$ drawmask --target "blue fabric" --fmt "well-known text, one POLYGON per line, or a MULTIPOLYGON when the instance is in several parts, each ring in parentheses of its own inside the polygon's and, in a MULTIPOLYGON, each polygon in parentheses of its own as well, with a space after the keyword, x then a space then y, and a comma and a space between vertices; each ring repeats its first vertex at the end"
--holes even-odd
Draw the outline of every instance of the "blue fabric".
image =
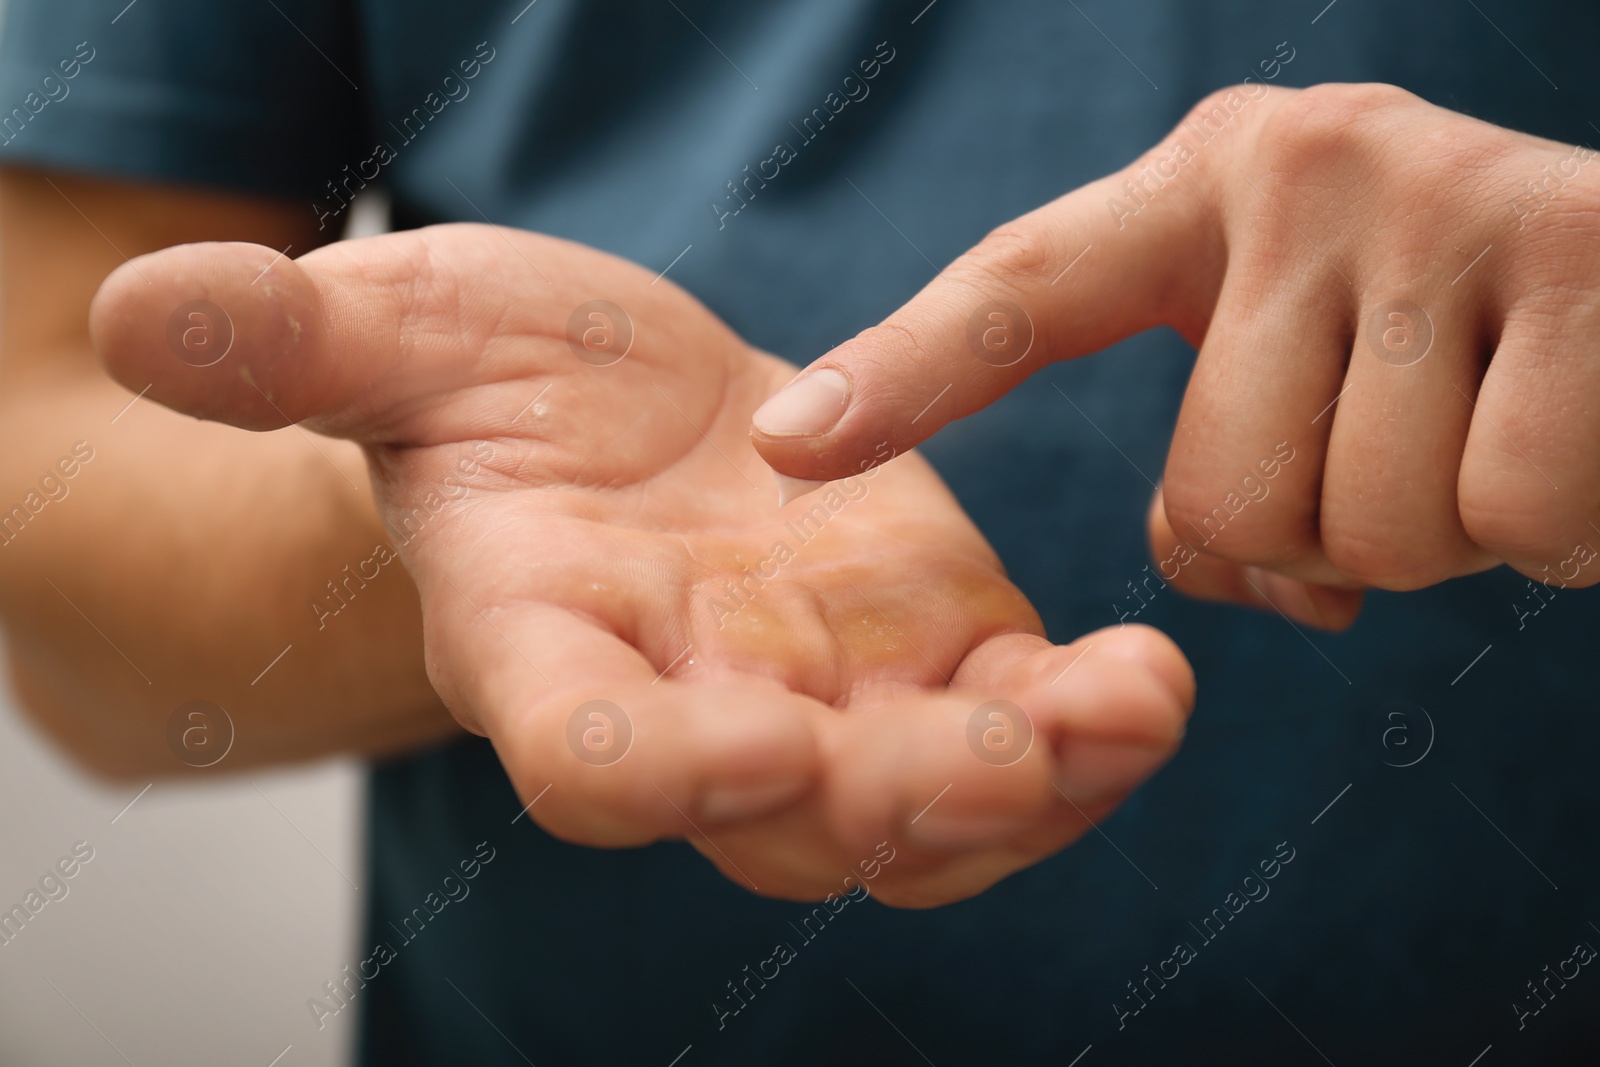
MULTIPOLYGON (((1171 632, 1196 664, 1202 694, 1181 756, 1079 845, 964 904, 922 913, 852 903, 809 940, 800 928, 810 909, 745 894, 684 845, 602 853, 556 843, 525 819, 488 746, 473 741, 379 767, 372 778, 371 943, 390 942, 397 956, 358 994, 367 1064, 612 1064, 719 1064, 1069 1064, 1161 1064, 1473 1062, 1592 1063, 1600 1024, 1583 974, 1519 1030, 1512 1003, 1585 940, 1600 944, 1597 858, 1596 594, 1565 591, 1518 629, 1526 582, 1504 569, 1416 594, 1373 596, 1358 626, 1338 638, 1297 632, 1282 619, 1158 594, 1137 617, 1171 632), (483 840, 495 853, 460 900, 408 942, 397 925, 483 840), (715 1004, 783 940, 798 957, 720 1028, 715 1004), (1205 923, 1263 862, 1277 864, 1268 895, 1209 936, 1205 923), (1194 952, 1169 983, 1129 988, 1170 965, 1177 942, 1194 952)), ((480 218, 578 239, 661 269, 701 298, 755 344, 803 361, 884 316, 990 228, 1135 157, 1206 91, 1292 52, 1278 83, 1385 80, 1482 119, 1572 142, 1593 139, 1600 109, 1592 62, 1600 15, 1595 5, 1324 0, 1095 0, 580 3, 576 0, 237 4, 144 0, 110 24, 120 1, 10 0, 1 54, 0 108, 10 108, 83 39, 99 50, 70 87, 0 148, 0 159, 290 197, 336 219, 329 187, 365 171, 380 140, 395 156, 380 168, 404 224, 480 218), (800 127, 883 43, 893 54, 837 116, 800 127), (758 169, 782 140, 796 153, 737 215, 727 185, 758 169), (483 43, 493 52, 462 91, 445 82, 483 43), (460 96, 405 128, 430 92, 460 96)), ((1060 640, 1114 622, 1148 563, 1141 526, 1193 355, 1161 330, 1038 376, 992 409, 949 429, 926 448, 1060 640)))

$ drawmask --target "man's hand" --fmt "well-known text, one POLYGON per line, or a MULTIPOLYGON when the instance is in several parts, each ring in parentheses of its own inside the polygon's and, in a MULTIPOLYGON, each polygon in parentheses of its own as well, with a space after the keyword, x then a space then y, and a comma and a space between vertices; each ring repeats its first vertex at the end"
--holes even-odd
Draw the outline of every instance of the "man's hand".
POLYGON ((1593 152, 1503 130, 1438 108, 1390 86, 1334 84, 1296 92, 1253 85, 1210 96, 1164 141, 1131 166, 1001 227, 884 322, 824 356, 754 421, 756 448, 782 474, 814 480, 841 476, 881 441, 905 451, 954 419, 977 411, 1050 362, 1087 354, 1154 325, 1171 325, 1200 350, 1149 524, 1163 578, 1198 595, 1278 608, 1304 622, 1339 629, 1354 620, 1364 586, 1406 591, 1506 563, 1534 579, 1579 587, 1600 581, 1594 545, 1600 535, 1600 290, 1600 167, 1593 152))
MULTIPOLYGON (((363 444, 390 539, 421 592, 429 676, 460 722, 492 739, 532 818, 563 839, 610 847, 686 836, 731 878, 769 895, 811 899, 852 887, 842 879, 892 849, 871 889, 889 902, 924 906, 964 897, 1066 845, 1158 766, 1176 747, 1192 697, 1192 677, 1175 647, 1152 631, 1130 627, 1054 648, 980 536, 919 457, 872 471, 887 446, 828 493, 775 509, 772 480, 748 442, 750 413, 794 373, 791 366, 752 350, 672 284, 606 255, 549 238, 482 226, 448 226, 335 245, 290 262, 256 245, 189 245, 142 257, 110 276, 93 306, 92 337, 116 379, 177 410, 258 430, 294 423, 363 444)), ((353 577, 366 581, 388 564, 389 546, 378 546, 353 577)))

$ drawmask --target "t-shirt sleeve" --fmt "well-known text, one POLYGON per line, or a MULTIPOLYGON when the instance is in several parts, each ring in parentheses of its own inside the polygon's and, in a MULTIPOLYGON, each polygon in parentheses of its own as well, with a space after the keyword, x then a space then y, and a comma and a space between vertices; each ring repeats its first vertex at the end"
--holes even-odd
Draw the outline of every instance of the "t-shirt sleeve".
POLYGON ((352 4, 333 0, 6 0, 0 28, 0 165, 18 164, 288 198, 313 197, 337 174, 363 136, 362 67, 352 4))

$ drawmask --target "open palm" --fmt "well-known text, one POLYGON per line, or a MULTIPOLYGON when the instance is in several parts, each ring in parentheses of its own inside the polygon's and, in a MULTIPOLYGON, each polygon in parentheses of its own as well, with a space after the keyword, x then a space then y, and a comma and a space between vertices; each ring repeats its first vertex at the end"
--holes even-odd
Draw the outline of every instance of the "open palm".
POLYGON ((93 337, 115 376, 176 409, 258 430, 294 423, 365 446, 381 514, 422 598, 429 677, 460 722, 491 739, 533 818, 558 837, 604 847, 686 837, 729 877, 767 895, 812 899, 847 890, 871 860, 873 893, 892 904, 931 905, 968 896, 1072 841, 1172 753, 1193 695, 1187 664, 1166 639, 1136 626, 1053 647, 988 546, 920 457, 868 470, 780 508, 770 473, 747 441, 750 413, 794 374, 793 367, 750 348, 682 290, 614 257, 551 238, 486 226, 452 225, 333 245, 289 263, 254 245, 192 245, 161 251, 111 275, 94 304, 93 337), (197 323, 196 345, 171 325, 197 323))

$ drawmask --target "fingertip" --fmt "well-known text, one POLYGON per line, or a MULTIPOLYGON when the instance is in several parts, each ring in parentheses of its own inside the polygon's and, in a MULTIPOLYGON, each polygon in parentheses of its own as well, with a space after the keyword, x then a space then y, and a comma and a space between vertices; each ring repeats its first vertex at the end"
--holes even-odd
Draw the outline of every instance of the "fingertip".
POLYGON ((803 371, 760 406, 752 415, 752 427, 755 434, 767 440, 816 437, 827 434, 839 423, 849 406, 854 390, 851 378, 836 366, 820 365, 803 371))
POLYGON ((756 452, 778 478, 779 500, 782 506, 829 482, 866 473, 913 447, 914 443, 900 447, 883 438, 859 440, 843 432, 815 437, 765 437, 752 429, 750 440, 756 452))
POLYGON ((1183 740, 1195 693, 1192 669, 1172 642, 1157 631, 1140 625, 1099 632, 1086 639, 1076 675, 1064 674, 1046 690, 1036 690, 1038 707, 1052 707, 1045 725, 1055 757, 1054 789, 1062 798, 1095 811, 1103 811, 1146 780, 1171 758, 1183 740))
POLYGON ((1094 643, 1105 647, 1096 649, 1103 657, 1135 665, 1146 671, 1157 680, 1174 696, 1185 711, 1192 709, 1196 694, 1196 681, 1192 666, 1174 641, 1164 633, 1147 625, 1134 623, 1108 629, 1094 643))
POLYGON ((750 436, 753 447, 778 477, 780 506, 827 482, 866 471, 884 461, 873 445, 860 436, 864 425, 877 429, 884 420, 860 410, 860 396, 852 377, 834 365, 813 366, 802 372, 766 400, 752 415, 750 436))
POLYGON ((1022 672, 1026 680, 1008 690, 1009 697, 1026 709, 1029 717, 1057 758, 1071 746, 1104 746, 1108 749, 1142 751, 1159 765, 1182 741, 1194 701, 1194 680, 1187 663, 1166 637, 1145 627, 1129 627, 1095 632, 1077 643, 1035 656, 1022 672))
POLYGON ((1194 707, 1196 680, 1187 658, 1166 634, 1143 624, 1125 624, 1096 631, 1068 645, 1054 646, 1043 638, 1021 633, 993 638, 969 655, 956 676, 956 683, 964 688, 988 691, 1021 701, 1039 701, 1041 706, 1116 703, 1135 697, 1149 702, 1158 693, 1164 714, 1186 715, 1194 707))
POLYGON ((302 355, 321 340, 320 300, 312 282, 299 266, 268 247, 243 243, 208 243, 177 246, 142 256, 119 267, 102 284, 90 308, 90 340, 114 380, 183 413, 258 430, 277 428, 313 413, 302 409, 310 393, 281 372, 283 367, 302 362, 302 355))
POLYGON ((801 372, 764 401, 751 416, 750 438, 755 449, 777 476, 780 508, 806 491, 805 486, 818 486, 835 477, 843 457, 837 444, 830 435, 847 411, 854 388, 849 378, 835 367, 815 366, 801 372))

